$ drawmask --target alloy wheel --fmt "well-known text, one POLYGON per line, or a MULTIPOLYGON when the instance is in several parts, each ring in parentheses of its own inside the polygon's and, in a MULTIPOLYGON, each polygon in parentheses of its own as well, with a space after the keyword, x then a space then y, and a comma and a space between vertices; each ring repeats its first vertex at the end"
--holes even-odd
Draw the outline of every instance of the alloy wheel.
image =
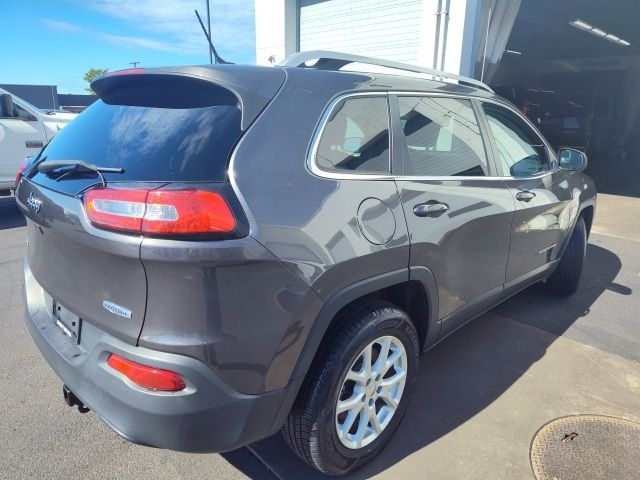
POLYGON ((335 424, 338 437, 343 445, 350 449, 359 449, 369 444, 379 437, 391 420, 396 411, 402 397, 407 377, 407 354, 401 341, 393 336, 383 336, 369 343, 360 353, 345 375, 336 403, 335 424))

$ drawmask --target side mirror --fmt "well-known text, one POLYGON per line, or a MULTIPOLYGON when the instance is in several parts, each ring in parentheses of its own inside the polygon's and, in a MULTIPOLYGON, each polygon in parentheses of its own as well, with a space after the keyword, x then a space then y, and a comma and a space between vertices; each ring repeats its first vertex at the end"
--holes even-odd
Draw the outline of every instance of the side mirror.
POLYGON ((0 117, 13 117, 13 100, 11 94, 0 94, 0 117))
POLYGON ((560 169, 571 171, 580 171, 584 170, 587 166, 588 161, 585 153, 579 150, 571 148, 559 148, 559 165, 560 169))

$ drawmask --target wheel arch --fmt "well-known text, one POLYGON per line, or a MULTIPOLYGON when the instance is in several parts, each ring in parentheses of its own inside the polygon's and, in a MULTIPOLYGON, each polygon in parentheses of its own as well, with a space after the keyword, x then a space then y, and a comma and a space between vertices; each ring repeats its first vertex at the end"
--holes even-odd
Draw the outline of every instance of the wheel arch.
POLYGON ((341 327, 344 323, 339 314, 356 303, 377 299, 384 299, 406 311, 418 331, 421 349, 424 349, 435 342, 439 330, 437 293, 435 278, 429 269, 422 267, 410 267, 389 272, 359 281, 340 290, 327 300, 314 322, 292 374, 292 379, 296 379, 306 374, 311 367, 315 359, 320 357, 331 334, 341 327))

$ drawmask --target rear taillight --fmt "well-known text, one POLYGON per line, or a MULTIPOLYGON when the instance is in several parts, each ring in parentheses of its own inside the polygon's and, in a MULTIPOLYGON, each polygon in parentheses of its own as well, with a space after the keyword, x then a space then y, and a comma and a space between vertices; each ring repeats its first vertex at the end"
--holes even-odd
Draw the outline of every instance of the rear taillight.
POLYGON ((29 164, 30 160, 31 157, 26 157, 22 162, 18 168, 15 179, 15 186, 17 187, 23 175, 23 173, 26 168, 29 164))
POLYGON ((236 227, 236 220, 230 208, 224 198, 217 193, 199 190, 154 190, 149 192, 146 202, 146 210, 142 224, 142 232, 163 234, 216 233, 232 232, 236 227))
POLYGON ((148 190, 136 189, 121 189, 98 188, 88 191, 84 198, 85 208, 91 223, 98 227, 133 232, 141 232, 142 220, 145 213, 148 190))
POLYGON ((110 367, 124 375, 137 385, 149 389, 157 391, 180 391, 187 387, 182 377, 178 373, 141 364, 112 353, 107 359, 107 363, 110 367))
POLYGON ((87 192, 84 197, 85 208, 90 221, 95 226, 108 229, 154 235, 189 235, 231 233, 236 229, 236 219, 226 200, 218 193, 204 190, 192 189, 168 189, 96 188, 87 192))

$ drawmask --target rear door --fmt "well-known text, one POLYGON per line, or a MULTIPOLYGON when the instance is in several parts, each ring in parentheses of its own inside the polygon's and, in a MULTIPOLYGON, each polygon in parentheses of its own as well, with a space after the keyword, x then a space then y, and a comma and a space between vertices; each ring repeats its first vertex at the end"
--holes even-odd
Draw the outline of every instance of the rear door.
POLYGON ((46 138, 44 127, 41 121, 22 107, 14 100, 10 113, 6 105, 0 105, 0 183, 8 182, 12 184, 14 180, 19 166, 25 157, 36 154, 44 145, 46 138))
POLYGON ((395 131, 404 150, 402 171, 397 180, 411 241, 410 264, 414 266, 427 266, 434 274, 438 289, 439 319, 442 323, 441 333, 447 333, 474 314, 482 311, 503 288, 509 248, 510 232, 514 206, 510 191, 496 175, 484 145, 474 107, 469 99, 420 95, 397 95, 398 124, 395 131))
POLYGON ((516 207, 511 237, 511 244, 506 276, 507 285, 517 284, 526 279, 543 273, 558 256, 564 238, 570 227, 569 221, 570 217, 568 208, 571 202, 572 193, 562 171, 555 166, 555 157, 542 138, 522 116, 511 108, 491 102, 482 102, 482 109, 486 118, 490 135, 498 165, 502 172, 504 182, 508 187, 514 199, 516 207))
MULTIPOLYGON (((183 218, 182 206, 158 201, 154 210, 149 210, 149 197, 162 192, 165 198, 195 198, 189 185, 197 182, 197 191, 207 198, 220 198, 210 193, 226 186, 228 160, 235 144, 241 135, 242 112, 237 97, 227 89, 200 79, 170 75, 117 75, 112 85, 102 85, 102 97, 56 135, 34 162, 82 161, 103 167, 122 168, 122 173, 105 173, 101 176, 90 170, 75 170, 71 165, 46 172, 33 168, 26 173, 17 190, 17 201, 28 220, 28 266, 47 296, 80 318, 134 344, 138 340, 145 316, 148 284, 140 254, 143 237, 141 228, 129 226, 147 223, 170 228, 183 218), (90 210, 88 199, 99 196, 90 210), (134 201, 126 195, 136 195, 134 201)), ((156 235, 178 235, 175 231, 162 230, 156 235)), ((187 211, 184 223, 192 218, 187 211)), ((199 226, 195 221, 186 227, 199 226)))
POLYGON ((44 291, 48 307, 53 308, 52 301, 85 321, 96 325, 108 332, 134 344, 139 334, 145 314, 146 290, 146 278, 139 256, 141 238, 97 229, 88 222, 81 198, 47 188, 30 181, 23 180, 17 192, 17 202, 27 219, 27 261, 33 275, 44 291), (110 302, 122 310, 123 315, 118 315, 107 309, 103 302, 110 302))

